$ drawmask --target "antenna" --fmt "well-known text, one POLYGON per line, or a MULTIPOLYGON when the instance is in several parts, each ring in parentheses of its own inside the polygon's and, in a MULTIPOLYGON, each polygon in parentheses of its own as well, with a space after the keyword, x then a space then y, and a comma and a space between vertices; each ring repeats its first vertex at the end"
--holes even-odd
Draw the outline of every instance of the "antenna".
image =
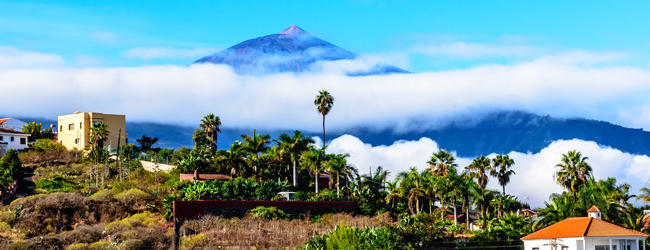
POLYGON ((551 248, 551 250, 557 250, 559 246, 560 247, 566 246, 558 242, 563 242, 563 240, 555 238, 551 238, 553 239, 545 239, 550 241, 549 242, 548 244, 543 244, 543 246, 550 246, 551 248))

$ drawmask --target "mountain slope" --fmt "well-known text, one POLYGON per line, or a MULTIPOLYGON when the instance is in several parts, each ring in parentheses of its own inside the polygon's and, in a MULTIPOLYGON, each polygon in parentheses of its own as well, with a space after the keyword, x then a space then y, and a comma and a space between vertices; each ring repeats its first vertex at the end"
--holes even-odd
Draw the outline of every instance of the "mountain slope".
MULTIPOLYGON (((202 63, 225 64, 232 66, 234 71, 240 74, 266 74, 284 72, 302 72, 310 70, 316 61, 354 60, 358 55, 313 36, 293 24, 278 34, 273 34, 244 41, 225 50, 198 59, 193 63, 202 63)), ((409 73, 395 66, 378 64, 373 66, 366 70, 358 72, 349 72, 349 75, 359 76, 364 75, 399 73, 409 73)))
MULTIPOLYGON (((489 114, 477 120, 471 120, 459 118, 442 127, 418 132, 394 133, 392 129, 377 131, 359 128, 336 132, 329 132, 328 138, 332 139, 344 134, 350 134, 373 146, 382 145, 389 145, 398 140, 418 140, 423 137, 431 138, 438 143, 440 147, 457 152, 459 156, 472 157, 499 152, 507 153, 512 151, 536 153, 557 140, 581 139, 587 141, 593 141, 602 146, 608 146, 628 153, 650 155, 650 132, 628 128, 606 122, 579 118, 569 119, 560 119, 547 116, 541 116, 520 111, 504 111, 489 114)), ((192 146, 191 136, 196 127, 151 123, 127 122, 126 126, 129 133, 130 142, 134 144, 136 139, 144 135, 161 138, 157 147, 169 147, 192 146)), ((251 134, 253 130, 236 129, 222 126, 222 132, 219 136, 219 148, 227 148, 233 142, 240 139, 240 134, 251 134)), ((257 133, 270 133, 274 138, 283 133, 291 133, 292 131, 267 130, 257 129, 257 133)), ((41 122, 46 126, 57 122, 53 120, 26 118, 18 118, 24 121, 34 121, 41 122)), ((315 131, 309 136, 320 136, 320 131, 315 131)))

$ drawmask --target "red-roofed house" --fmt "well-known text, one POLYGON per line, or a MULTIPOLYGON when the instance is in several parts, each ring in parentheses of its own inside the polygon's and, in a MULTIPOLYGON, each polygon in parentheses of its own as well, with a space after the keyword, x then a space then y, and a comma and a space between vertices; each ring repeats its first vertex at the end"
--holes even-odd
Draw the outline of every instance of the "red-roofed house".
POLYGON ((225 175, 221 174, 199 174, 197 169, 193 174, 180 174, 180 180, 188 180, 193 181, 195 178, 197 182, 198 181, 203 182, 207 180, 220 180, 225 181, 230 180, 230 176, 225 175))
POLYGON ((644 242, 648 235, 635 230, 628 229, 624 227, 605 221, 601 220, 601 211, 594 206, 588 211, 589 217, 569 218, 536 232, 522 238, 525 246, 524 250, 549 250, 553 249, 562 250, 635 250, 645 249, 644 242))
POLYGON ((28 137, 31 135, 29 134, 18 131, 8 129, 0 128, 0 157, 4 156, 9 149, 15 149, 20 151, 28 148, 28 143, 27 145, 28 137))

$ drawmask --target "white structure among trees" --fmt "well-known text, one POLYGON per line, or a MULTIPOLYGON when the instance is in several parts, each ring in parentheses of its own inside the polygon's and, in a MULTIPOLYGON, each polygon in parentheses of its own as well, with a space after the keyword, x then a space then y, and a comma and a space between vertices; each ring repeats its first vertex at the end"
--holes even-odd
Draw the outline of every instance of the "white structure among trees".
POLYGON ((569 218, 522 238, 524 242, 525 250, 629 250, 645 250, 645 240, 648 235, 635 230, 628 229, 624 227, 602 220, 601 212, 597 207, 593 206, 588 212, 589 217, 569 218))

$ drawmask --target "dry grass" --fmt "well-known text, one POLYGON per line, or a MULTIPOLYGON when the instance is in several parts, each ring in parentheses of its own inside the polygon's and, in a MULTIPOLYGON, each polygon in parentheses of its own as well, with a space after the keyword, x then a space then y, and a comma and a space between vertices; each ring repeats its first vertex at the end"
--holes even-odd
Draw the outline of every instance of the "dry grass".
POLYGON ((257 246, 263 248, 292 248, 301 246, 313 236, 324 234, 336 226, 344 223, 353 227, 382 227, 382 222, 389 223, 396 223, 391 217, 383 216, 378 217, 356 216, 349 214, 342 213, 340 214, 327 214, 314 221, 307 219, 297 219, 289 221, 265 220, 248 217, 241 219, 224 219, 220 217, 208 216, 195 220, 185 222, 181 228, 181 235, 188 243, 198 235, 202 234, 206 236, 198 242, 191 242, 194 247, 200 246, 209 249, 221 246, 257 246))

